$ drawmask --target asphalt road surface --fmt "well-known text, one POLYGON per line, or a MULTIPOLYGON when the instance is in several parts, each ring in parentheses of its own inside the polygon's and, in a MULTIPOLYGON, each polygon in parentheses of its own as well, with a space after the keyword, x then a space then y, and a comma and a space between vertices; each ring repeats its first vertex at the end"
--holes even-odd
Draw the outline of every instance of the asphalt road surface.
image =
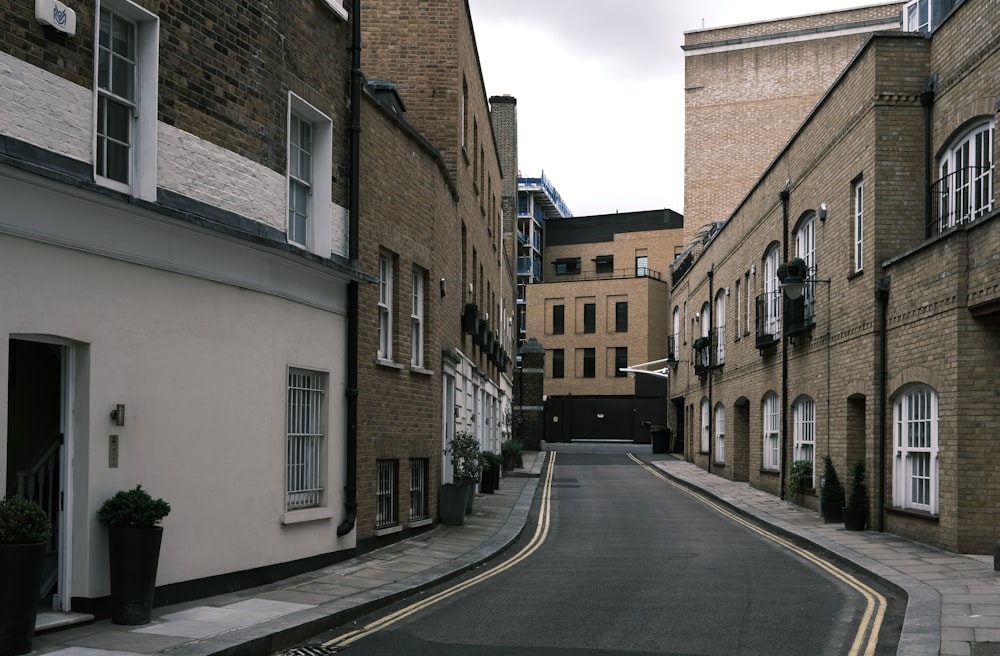
MULTIPOLYGON (((864 654, 865 643, 856 636, 865 624, 866 597, 832 573, 711 508, 694 496, 658 478, 627 456, 628 451, 643 452, 640 444, 575 444, 555 447, 551 473, 544 471, 529 522, 519 543, 497 559, 465 577, 319 637, 331 652, 358 655, 511 656, 517 654, 543 654, 551 656, 661 654, 833 655, 864 654), (351 638, 351 631, 368 625, 373 628, 351 638), (445 591, 443 599, 428 603, 436 591, 445 591), (383 619, 395 611, 399 615, 388 622, 383 619)), ((880 639, 876 654, 896 653, 892 635, 880 639)))

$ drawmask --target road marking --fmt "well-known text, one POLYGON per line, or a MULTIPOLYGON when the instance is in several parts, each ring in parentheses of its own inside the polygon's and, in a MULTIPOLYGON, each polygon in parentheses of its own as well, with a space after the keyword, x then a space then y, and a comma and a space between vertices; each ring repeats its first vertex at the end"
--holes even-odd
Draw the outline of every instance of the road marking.
POLYGON ((333 648, 345 647, 367 636, 387 628, 398 622, 489 579, 517 565, 537 551, 547 538, 551 521, 551 492, 556 453, 549 452, 548 467, 544 482, 538 522, 535 533, 527 545, 513 557, 463 582, 410 605, 368 624, 361 628, 354 630, 322 643, 322 647, 333 648))
POLYGON ((873 656, 877 645, 878 637, 887 607, 887 601, 884 596, 847 572, 837 568, 831 563, 803 549, 792 542, 770 532, 738 515, 719 503, 697 493, 671 479, 657 468, 628 453, 630 458, 655 476, 712 508, 727 517, 816 565, 854 589, 862 595, 866 601, 866 608, 851 648, 847 656, 873 656))

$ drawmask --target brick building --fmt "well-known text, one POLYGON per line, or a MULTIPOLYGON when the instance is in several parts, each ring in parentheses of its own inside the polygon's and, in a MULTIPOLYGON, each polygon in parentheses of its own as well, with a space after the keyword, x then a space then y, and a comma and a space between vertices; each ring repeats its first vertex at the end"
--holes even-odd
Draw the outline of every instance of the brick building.
MULTIPOLYGON (((967 0, 942 13, 918 32, 891 31, 871 34, 725 222, 712 226, 697 256, 679 261, 674 269, 671 305, 676 368, 671 372, 671 425, 682 430, 688 459, 712 472, 782 496, 790 462, 806 459, 814 464, 814 487, 822 457, 830 455, 844 480, 856 460, 865 461, 870 498, 869 525, 959 552, 990 553, 1000 533, 1000 485, 994 471, 991 430, 1000 420, 995 398, 1000 357, 1000 278, 995 129, 1000 103, 997 1, 967 0), (782 283, 783 263, 801 257, 806 267, 803 285, 782 283)), ((812 489, 794 499, 815 508, 820 497, 812 489)))
POLYGON ((56 527, 53 566, 44 591, 56 609, 103 613, 109 593, 107 535, 95 512, 113 492, 140 484, 173 507, 164 524, 156 597, 160 604, 253 584, 323 565, 355 546, 355 533, 336 529, 350 520, 345 463, 353 428, 349 422, 351 288, 371 281, 351 253, 349 99, 351 24, 340 0, 260 4, 245 12, 226 0, 187 3, 117 0, 75 3, 48 28, 35 21, 35 2, 16 0, 0 5, 0 332, 5 342, 0 354, 0 481, 5 495, 21 492, 47 504, 56 527))
POLYGON ((685 242, 690 242, 700 227, 726 219, 872 32, 899 28, 902 2, 827 13, 686 32, 683 48, 685 55, 685 242))
POLYGON ((504 247, 501 166, 467 3, 438 0, 417 4, 395 0, 366 1, 362 18, 364 72, 387 102, 365 107, 373 114, 364 132, 362 146, 362 268, 379 271, 380 285, 362 288, 360 307, 376 310, 359 328, 360 395, 359 399, 358 488, 359 536, 383 535, 426 523, 437 516, 437 490, 453 475, 444 449, 457 431, 473 431, 483 448, 498 452, 501 441, 510 435, 513 345, 513 273, 504 247), (414 493, 425 496, 422 505, 413 503, 414 493))
POLYGON ((683 217, 669 209, 547 220, 542 281, 526 286, 527 312, 526 334, 537 339, 545 349, 546 441, 595 438, 636 439, 649 437, 643 421, 664 425, 665 391, 657 379, 633 378, 620 369, 665 357, 669 324, 669 284, 666 273, 681 244, 683 217))

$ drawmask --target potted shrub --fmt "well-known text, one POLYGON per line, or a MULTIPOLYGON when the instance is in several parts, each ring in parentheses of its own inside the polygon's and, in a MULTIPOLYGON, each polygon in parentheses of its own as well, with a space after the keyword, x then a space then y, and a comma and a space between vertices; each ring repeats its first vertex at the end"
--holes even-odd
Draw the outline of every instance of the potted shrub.
POLYGON ((843 521, 843 509, 845 498, 844 490, 837 474, 836 469, 830 456, 824 456, 824 477, 822 489, 822 510, 825 523, 839 523, 843 521))
POLYGON ((865 530, 868 511, 868 497, 865 479, 865 464, 863 460, 859 460, 854 465, 852 486, 847 504, 843 509, 843 518, 846 531, 861 531, 865 530))
POLYGON ((163 528, 158 525, 170 511, 170 505, 162 499, 155 499, 138 485, 133 489, 120 491, 105 501, 98 511, 98 519, 109 527, 109 558, 112 608, 111 617, 113 623, 127 625, 145 624, 150 621, 163 528))
POLYGON ((446 453, 450 456, 453 472, 453 483, 442 486, 441 505, 441 523, 460 526, 464 521, 464 514, 471 511, 472 500, 474 496, 474 487, 479 477, 482 465, 478 440, 473 433, 463 431, 456 434, 446 449, 446 453))
POLYGON ((523 446, 518 440, 505 440, 501 445, 501 453, 503 461, 503 467, 504 471, 513 471, 523 451, 523 446))
POLYGON ((482 473, 480 483, 480 491, 484 493, 491 494, 499 488, 500 474, 503 462, 502 458, 499 454, 488 451, 481 452, 481 461, 482 473))
POLYGON ((693 348, 697 351, 702 351, 710 346, 710 338, 707 336, 701 336, 694 340, 693 344, 693 348))
POLYGON ((41 587, 47 543, 52 531, 51 519, 42 507, 36 502, 14 495, 0 500, 0 598, 0 654, 9 655, 25 654, 31 651, 41 587))
POLYGON ((807 485, 811 485, 813 473, 813 468, 811 460, 796 460, 792 464, 786 484, 786 499, 790 500, 796 498, 803 490, 807 485))
POLYGON ((797 257, 786 263, 780 264, 776 273, 780 281, 784 282, 788 278, 796 278, 800 280, 804 280, 807 273, 807 267, 804 259, 797 257))

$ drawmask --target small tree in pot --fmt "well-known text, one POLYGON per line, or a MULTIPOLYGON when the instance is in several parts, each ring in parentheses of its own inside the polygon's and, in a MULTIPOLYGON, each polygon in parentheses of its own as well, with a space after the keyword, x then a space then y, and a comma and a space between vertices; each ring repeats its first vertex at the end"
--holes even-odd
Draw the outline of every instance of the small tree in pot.
POLYGON ((845 499, 844 491, 831 457, 828 455, 824 457, 824 479, 822 489, 822 508, 825 523, 839 523, 843 521, 843 507, 845 499))
POLYGON ((51 519, 42 507, 34 501, 15 496, 0 500, 0 654, 5 656, 23 654, 31 652, 43 574, 47 543, 52 531, 51 519))
POLYGON ((865 464, 863 460, 858 460, 854 466, 852 488, 847 504, 843 509, 843 517, 846 530, 857 531, 865 531, 868 511, 868 497, 865 479, 865 464))
POLYGON ((120 491, 104 502, 98 512, 98 519, 109 527, 109 557, 112 605, 111 619, 113 623, 128 625, 146 624, 150 621, 163 528, 158 525, 170 511, 170 505, 162 499, 155 499, 138 485, 133 490, 120 491))

